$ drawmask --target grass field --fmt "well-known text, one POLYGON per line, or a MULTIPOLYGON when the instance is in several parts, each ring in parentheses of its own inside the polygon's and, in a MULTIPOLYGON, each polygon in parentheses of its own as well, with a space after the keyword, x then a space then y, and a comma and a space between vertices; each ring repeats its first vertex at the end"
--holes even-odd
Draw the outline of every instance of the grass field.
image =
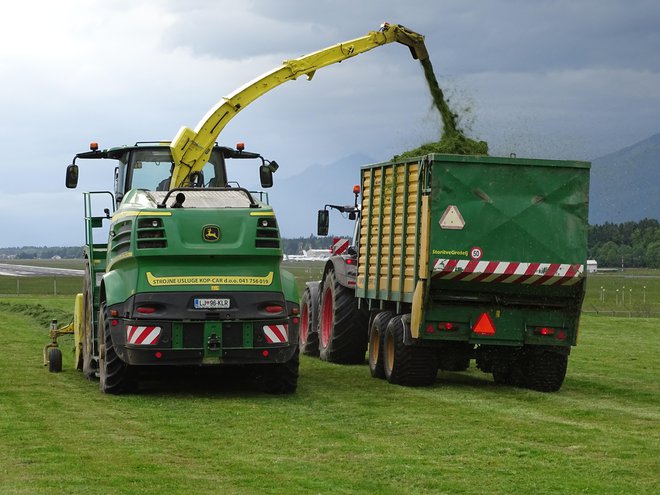
POLYGON ((418 389, 398 387, 370 378, 367 366, 338 366, 303 357, 298 392, 291 397, 261 395, 234 375, 228 383, 221 375, 190 383, 175 378, 147 384, 138 396, 103 396, 96 385, 71 368, 71 355, 65 352, 65 372, 50 375, 41 364, 41 348, 47 340, 46 325, 51 314, 71 312, 71 297, 13 298, 0 298, 0 338, 4 343, 0 358, 0 494, 120 494, 293 493, 574 494, 656 494, 660 487, 660 375, 657 319, 583 317, 580 340, 570 359, 567 379, 560 393, 548 394, 494 385, 490 376, 473 369, 466 373, 441 373, 434 387, 418 389))

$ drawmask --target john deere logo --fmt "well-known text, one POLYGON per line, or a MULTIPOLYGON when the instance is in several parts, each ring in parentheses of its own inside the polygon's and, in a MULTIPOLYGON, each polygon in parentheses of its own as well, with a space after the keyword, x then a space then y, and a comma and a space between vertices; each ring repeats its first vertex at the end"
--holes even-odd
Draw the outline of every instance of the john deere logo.
POLYGON ((203 227, 203 239, 208 242, 216 242, 220 240, 220 228, 215 225, 207 225, 203 227))

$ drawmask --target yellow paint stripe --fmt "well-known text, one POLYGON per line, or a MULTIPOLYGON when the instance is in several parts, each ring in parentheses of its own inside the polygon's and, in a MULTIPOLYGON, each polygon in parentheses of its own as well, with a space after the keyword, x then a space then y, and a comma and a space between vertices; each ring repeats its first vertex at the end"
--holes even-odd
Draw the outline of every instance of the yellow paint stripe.
POLYGON ((250 216, 275 216, 275 212, 271 210, 272 211, 258 212, 250 212, 250 216))
POLYGON ((126 217, 149 216, 171 216, 172 214, 171 212, 163 211, 143 211, 126 211, 117 213, 112 216, 112 221, 116 221, 126 217))

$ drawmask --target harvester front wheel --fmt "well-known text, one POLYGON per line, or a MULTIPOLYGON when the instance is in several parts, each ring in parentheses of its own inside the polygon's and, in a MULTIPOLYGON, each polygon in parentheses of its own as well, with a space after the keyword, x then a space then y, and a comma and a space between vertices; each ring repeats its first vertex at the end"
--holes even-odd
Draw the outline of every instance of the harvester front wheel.
POLYGON ((318 327, 318 311, 319 307, 318 298, 318 285, 307 286, 301 298, 300 311, 301 312, 299 342, 301 352, 306 355, 315 356, 319 356, 319 343, 317 327, 318 327))
POLYGON ((127 364, 120 359, 115 350, 110 331, 110 320, 105 303, 102 303, 99 311, 98 328, 99 341, 101 341, 99 356, 99 387, 102 392, 112 394, 120 394, 132 391, 137 385, 135 374, 133 369, 127 364))
POLYGON ((48 366, 49 372, 57 373, 62 371, 62 351, 58 348, 50 348, 48 352, 48 366))
POLYGON ((386 329, 383 350, 383 365, 385 377, 390 383, 408 386, 427 386, 435 383, 438 367, 436 349, 404 344, 404 334, 405 330, 403 317, 399 315, 391 319, 386 329))
POLYGON ((382 311, 374 317, 370 330, 369 340, 368 359, 371 376, 375 378, 385 378, 383 362, 383 354, 385 333, 388 325, 394 314, 389 311, 382 311))
POLYGON ((364 362, 367 345, 367 337, 368 315, 357 307, 357 302, 353 290, 343 286, 337 281, 334 271, 330 270, 326 275, 323 285, 321 296, 319 320, 319 352, 321 360, 344 364, 360 364, 364 362))

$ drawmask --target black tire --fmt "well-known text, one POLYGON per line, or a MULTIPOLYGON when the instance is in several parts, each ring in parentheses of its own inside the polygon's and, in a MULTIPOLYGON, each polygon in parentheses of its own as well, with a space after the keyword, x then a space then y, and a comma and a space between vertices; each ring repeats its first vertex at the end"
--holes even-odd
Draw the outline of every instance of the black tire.
POLYGON ((369 338, 368 355, 369 368, 372 377, 381 379, 385 378, 383 363, 383 354, 385 334, 388 325, 394 314, 389 311, 382 311, 375 316, 371 325, 369 338))
POLYGON ((48 352, 48 368, 49 372, 57 373, 62 371, 62 351, 58 348, 50 348, 48 352))
POLYGON ((498 363, 493 366, 493 377, 495 384, 517 387, 522 387, 524 383, 522 367, 520 361, 515 361, 510 363, 498 363))
POLYGON ((319 354, 321 359, 325 361, 344 364, 364 364, 368 338, 368 314, 357 308, 357 301, 354 294, 354 290, 343 286, 337 281, 334 271, 330 270, 326 275, 320 297, 320 309, 318 317, 319 354))
POLYGON ((553 392, 557 391, 561 388, 566 374, 568 358, 568 353, 563 349, 559 349, 543 346, 530 346, 526 349, 523 367, 524 385, 530 389, 543 392, 553 392))
POLYGON ((260 390, 266 393, 279 395, 290 394, 296 392, 299 373, 299 349, 296 349, 295 353, 289 361, 283 363, 279 363, 255 366, 255 376, 260 390))
POLYGON ((427 386, 435 383, 438 367, 436 349, 420 347, 404 344, 404 334, 405 330, 403 316, 399 315, 392 318, 386 329, 383 350, 383 365, 385 377, 390 383, 408 386, 427 386))
POLYGON ((306 355, 315 356, 319 356, 318 327, 318 310, 319 306, 318 299, 318 285, 310 286, 308 285, 302 295, 300 305, 301 318, 300 319, 300 326, 299 343, 301 352, 306 355))
POLYGON ((98 362, 95 358, 94 353, 94 344, 93 340, 94 330, 93 317, 94 313, 93 304, 93 291, 89 261, 86 259, 83 287, 83 320, 81 325, 82 335, 82 370, 85 377, 90 380, 94 380, 98 378, 98 362))
POLYGON ((110 394, 120 394, 133 391, 137 386, 137 382, 134 369, 119 358, 114 347, 110 330, 110 320, 108 317, 106 305, 102 303, 99 311, 98 328, 99 340, 103 339, 103 343, 100 347, 99 358, 99 387, 102 392, 110 394))

